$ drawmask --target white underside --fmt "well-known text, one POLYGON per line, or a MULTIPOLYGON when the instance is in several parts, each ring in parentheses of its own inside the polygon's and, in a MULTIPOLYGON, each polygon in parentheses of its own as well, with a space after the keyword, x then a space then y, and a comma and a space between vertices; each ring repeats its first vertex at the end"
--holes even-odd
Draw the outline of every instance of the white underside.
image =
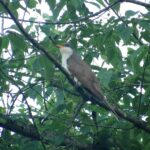
MULTIPOLYGON (((62 57, 62 65, 71 76, 71 72, 69 71, 67 62, 68 58, 72 55, 67 55, 63 54, 62 57)), ((78 83, 80 86, 80 83, 76 77, 74 75, 74 81, 78 83)))
MULTIPOLYGON (((73 51, 69 48, 61 48, 60 50, 62 57, 62 65, 71 76, 71 72, 69 71, 67 61, 69 57, 73 54, 73 51)), ((79 85, 80 83, 76 77, 74 77, 74 81, 78 83, 79 85)))
POLYGON ((73 50, 69 47, 62 47, 61 46, 60 51, 62 58, 62 65, 66 70, 69 74, 70 73, 68 69, 67 61, 69 57, 73 54, 73 50))
POLYGON ((62 56, 62 65, 66 70, 70 75, 69 69, 68 71, 68 66, 67 62, 68 58, 72 55, 64 54, 62 56))

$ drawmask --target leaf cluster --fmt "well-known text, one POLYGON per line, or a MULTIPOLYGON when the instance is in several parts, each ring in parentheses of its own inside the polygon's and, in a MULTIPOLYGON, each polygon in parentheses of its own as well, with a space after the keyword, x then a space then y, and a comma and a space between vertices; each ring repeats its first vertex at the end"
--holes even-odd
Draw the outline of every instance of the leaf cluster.
MULTIPOLYGON (((102 108, 87 102, 81 109, 77 109, 82 100, 82 98, 68 82, 66 78, 43 53, 31 45, 13 22, 8 25, 6 19, 8 15, 7 11, 0 5, 0 9, 2 20, 2 33, 0 36, 0 113, 8 115, 11 119, 28 126, 33 125, 38 132, 40 137, 45 140, 33 141, 28 138, 9 131, 3 128, 1 133, 0 142, 0 149, 18 150, 31 149, 29 150, 54 149, 66 150, 79 149, 82 147, 105 150, 108 149, 112 150, 116 149, 129 150, 134 149, 139 150, 141 149, 146 150, 150 149, 149 138, 148 134, 132 126, 132 124, 124 120, 117 122, 109 112, 102 108), (97 112, 97 117, 96 124, 92 116, 92 112, 97 112)), ((141 117, 149 123, 150 109, 149 111, 150 89, 150 49, 149 45, 150 25, 150 13, 136 12, 132 10, 127 10, 124 16, 119 16, 120 8, 120 2, 110 11, 106 11, 93 17, 87 17, 95 13, 95 10, 100 10, 106 7, 106 2, 102 0, 89 1, 83 0, 46 0, 44 5, 41 0, 32 0, 26 1, 12 0, 7 2, 8 7, 18 20, 22 18, 21 22, 28 34, 47 50, 47 52, 54 55, 56 59, 60 60, 60 55, 58 50, 54 44, 61 43, 70 42, 73 47, 91 67, 97 76, 100 82, 104 92, 109 102, 115 105, 129 115, 141 117), (37 19, 34 14, 46 21, 43 25, 40 21, 37 25, 37 19), (48 7, 48 12, 42 13, 44 8, 40 8, 38 5, 48 7), (25 22, 26 18, 28 18, 28 22, 25 22)), ((6 121, 0 118, 0 125, 6 121)), ((109 3, 115 2, 110 0, 109 3)))

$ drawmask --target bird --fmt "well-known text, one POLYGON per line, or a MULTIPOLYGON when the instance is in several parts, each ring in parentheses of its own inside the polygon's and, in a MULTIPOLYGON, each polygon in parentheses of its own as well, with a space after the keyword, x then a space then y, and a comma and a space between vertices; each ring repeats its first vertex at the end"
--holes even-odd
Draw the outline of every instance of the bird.
POLYGON ((79 84, 80 84, 92 94, 99 100, 104 103, 115 116, 117 119, 118 117, 116 113, 112 107, 107 101, 107 100, 102 91, 101 87, 97 78, 95 74, 92 70, 90 66, 84 61, 82 60, 81 56, 77 54, 77 52, 70 46, 71 45, 67 43, 65 44, 61 44, 55 45, 59 48, 61 55, 61 63, 65 70, 72 76, 73 76, 74 80, 79 84))

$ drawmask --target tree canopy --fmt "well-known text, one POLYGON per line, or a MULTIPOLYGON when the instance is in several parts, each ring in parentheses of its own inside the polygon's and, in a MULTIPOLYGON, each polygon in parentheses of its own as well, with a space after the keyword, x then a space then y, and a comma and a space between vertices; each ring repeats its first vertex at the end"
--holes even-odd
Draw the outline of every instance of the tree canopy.
POLYGON ((150 108, 150 47, 149 43, 150 37, 150 1, 145 2, 132 0, 48 0, 0 0, 0 17, 1 23, 0 46, 0 125, 1 129, 0 136, 0 150, 57 150, 134 150, 150 150, 150 108), (61 56, 56 44, 70 42, 72 46, 77 52, 92 69, 95 73, 103 89, 104 94, 118 116, 120 120, 116 120, 105 105, 101 102, 93 103, 96 98, 81 85, 77 85, 71 76, 65 70, 61 65, 61 56), (145 9, 145 12, 128 9, 124 14, 120 14, 121 10, 126 3, 132 3, 135 7, 140 6, 142 10, 145 9))

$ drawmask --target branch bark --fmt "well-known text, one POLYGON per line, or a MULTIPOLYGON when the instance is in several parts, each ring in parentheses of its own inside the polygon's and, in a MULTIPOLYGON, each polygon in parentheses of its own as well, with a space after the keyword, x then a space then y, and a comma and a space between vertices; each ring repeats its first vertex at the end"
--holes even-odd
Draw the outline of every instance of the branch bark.
POLYGON ((29 137, 35 140, 40 140, 40 138, 38 134, 34 128, 33 126, 27 125, 23 125, 22 123, 18 123, 18 122, 10 118, 9 117, 2 114, 0 114, 0 127, 2 127, 8 130, 12 131, 16 133, 18 133, 26 137, 29 137))
MULTIPOLYGON (((76 86, 76 84, 73 79, 65 70, 52 54, 50 54, 40 45, 26 32, 22 26, 15 17, 12 13, 11 11, 5 3, 1 0, 0 3, 8 13, 16 24, 22 33, 28 41, 32 43, 32 45, 44 54, 55 66, 59 68, 59 69, 67 78, 71 84, 75 87, 76 91, 78 91, 82 97, 83 99, 93 101, 101 107, 106 108, 104 109, 109 110, 109 108, 104 104, 100 101, 98 101, 93 97, 88 95, 86 91, 80 86, 76 86)), ((150 133, 150 128, 144 121, 137 119, 139 118, 131 117, 131 116, 126 114, 120 110, 116 107, 115 106, 114 110, 118 115, 121 118, 130 122, 131 123, 136 127, 143 130, 144 131, 148 133, 150 133)))
MULTIPOLYGON (((25 125, 21 122, 11 119, 12 118, 5 115, 1 114, 0 115, 0 127, 2 127, 6 129, 14 132, 26 137, 30 138, 34 140, 41 141, 41 137, 39 135, 37 131, 33 125, 27 125, 27 124, 25 125)), ((90 146, 79 142, 71 138, 66 136, 65 138, 64 136, 64 140, 62 144, 61 142, 61 145, 73 145, 71 146, 76 147, 80 150, 82 149, 83 150, 87 150, 90 146)), ((56 140, 57 135, 54 133, 47 133, 45 137, 45 134, 43 139, 42 139, 45 143, 46 144, 50 141, 54 141, 55 138, 56 140)))
POLYGON ((122 1, 127 2, 135 4, 148 8, 150 8, 150 4, 139 1, 135 0, 124 0, 122 1))

